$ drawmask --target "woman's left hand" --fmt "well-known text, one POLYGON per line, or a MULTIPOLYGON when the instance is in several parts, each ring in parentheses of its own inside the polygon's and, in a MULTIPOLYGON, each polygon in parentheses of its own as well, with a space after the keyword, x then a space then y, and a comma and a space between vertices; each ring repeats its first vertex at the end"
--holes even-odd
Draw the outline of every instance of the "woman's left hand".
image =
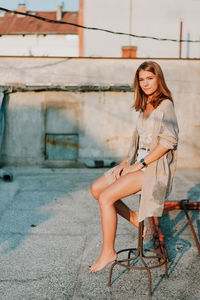
POLYGON ((140 162, 137 163, 126 168, 122 171, 121 176, 123 176, 127 174, 128 174, 141 170, 142 167, 140 162))

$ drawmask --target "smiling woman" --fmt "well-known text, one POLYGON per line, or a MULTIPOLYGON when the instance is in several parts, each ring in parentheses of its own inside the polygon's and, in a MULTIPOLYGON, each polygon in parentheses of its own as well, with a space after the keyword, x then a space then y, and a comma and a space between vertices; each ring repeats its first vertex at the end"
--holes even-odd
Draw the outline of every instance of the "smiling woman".
POLYGON ((150 62, 145 62, 138 68, 134 81, 134 88, 136 96, 135 102, 133 107, 137 110, 136 111, 140 110, 140 109, 144 110, 144 104, 147 104, 148 101, 151 97, 152 99, 151 95, 153 95, 153 98, 151 101, 152 107, 152 109, 155 109, 164 99, 168 99, 172 101, 173 102, 172 98, 171 93, 166 84, 162 70, 159 65, 154 62, 148 61, 150 62))
MULTIPOLYGON (((170 192, 172 187, 172 182, 176 165, 176 152, 178 140, 178 126, 171 94, 165 82, 161 68, 156 62, 148 61, 140 65, 136 72, 134 81, 135 99, 134 108, 140 112, 128 154, 119 165, 111 169, 93 183, 91 187, 91 192, 94 198, 99 201, 101 216, 103 236, 103 245, 101 253, 96 263, 89 267, 90 272, 97 272, 103 269, 107 265, 117 258, 117 255, 114 246, 117 224, 117 213, 126 219, 133 225, 138 227, 140 222, 148 217, 155 216, 161 216, 163 211, 164 201, 170 192), (139 212, 130 210, 120 199, 138 192, 141 191, 141 198, 139 212)), ((147 228, 144 226, 143 238, 145 238, 147 228)))
POLYGON ((142 70, 141 71, 139 74, 139 77, 140 87, 147 96, 149 96, 153 94, 157 89, 158 85, 158 81, 156 75, 151 72, 142 70))

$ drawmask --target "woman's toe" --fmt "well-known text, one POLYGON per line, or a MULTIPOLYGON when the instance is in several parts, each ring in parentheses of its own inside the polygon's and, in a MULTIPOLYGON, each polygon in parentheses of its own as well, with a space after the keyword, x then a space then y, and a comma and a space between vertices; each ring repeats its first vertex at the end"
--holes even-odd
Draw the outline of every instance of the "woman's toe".
POLYGON ((90 272, 94 272, 94 268, 95 269, 93 265, 91 266, 89 266, 89 270, 90 272))

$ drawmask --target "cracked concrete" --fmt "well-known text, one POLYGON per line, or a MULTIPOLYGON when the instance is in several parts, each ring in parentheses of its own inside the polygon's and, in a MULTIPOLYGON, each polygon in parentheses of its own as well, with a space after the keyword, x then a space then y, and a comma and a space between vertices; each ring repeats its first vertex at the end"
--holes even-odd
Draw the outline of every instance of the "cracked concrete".
MULTIPOLYGON (((34 167, 13 167, 9 169, 15 177, 12 183, 0 181, 0 264, 1 268, 0 283, 0 299, 6 300, 31 299, 71 299, 75 300, 84 299, 112 300, 149 299, 147 274, 143 271, 134 271, 126 272, 118 266, 114 268, 112 286, 107 286, 109 267, 97 274, 90 274, 87 267, 96 260, 101 249, 102 243, 100 216, 97 201, 93 200, 89 192, 90 184, 106 170, 102 169, 49 169, 34 167)), ((200 259, 189 227, 183 212, 179 211, 174 211, 164 214, 160 221, 165 238, 166 245, 170 260, 169 265, 169 279, 164 279, 164 268, 152 270, 152 299, 168 299, 193 300, 200 299, 199 279, 200 275, 200 259)), ((200 193, 200 169, 179 169, 176 174, 173 191, 168 200, 178 200, 189 197, 192 201, 199 201, 200 193)), ((137 246, 137 230, 123 219, 119 218, 119 222, 116 239, 116 251, 123 248, 137 246)), ((197 234, 200 239, 200 220, 199 211, 189 211, 197 234)), ((138 207, 137 196, 132 196, 125 199, 126 203, 134 209, 138 207)), ((145 247, 152 247, 153 240, 149 229, 145 243, 145 247)))

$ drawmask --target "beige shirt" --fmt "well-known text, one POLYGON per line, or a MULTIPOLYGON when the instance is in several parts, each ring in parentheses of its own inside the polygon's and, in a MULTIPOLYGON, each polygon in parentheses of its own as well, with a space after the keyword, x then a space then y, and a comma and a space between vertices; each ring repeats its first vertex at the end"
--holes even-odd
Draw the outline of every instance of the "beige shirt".
POLYGON ((155 110, 154 110, 145 121, 143 125, 143 116, 141 111, 137 122, 137 129, 139 137, 139 148, 144 148, 149 149, 152 141, 154 126, 154 114, 155 110))
MULTIPOLYGON (((154 110, 154 124, 152 140, 149 146, 150 150, 156 147, 157 144, 160 144, 164 147, 170 150, 159 159, 148 165, 148 166, 144 173, 142 187, 138 221, 143 221, 146 217, 157 216, 161 216, 163 211, 165 198, 167 198, 172 188, 172 183, 176 167, 177 155, 178 134, 179 130, 173 103, 169 99, 161 101, 163 102, 154 110)), ((133 164, 136 160, 137 151, 139 146, 139 136, 137 128, 136 128, 133 134, 132 140, 127 158, 128 164, 133 164)))

